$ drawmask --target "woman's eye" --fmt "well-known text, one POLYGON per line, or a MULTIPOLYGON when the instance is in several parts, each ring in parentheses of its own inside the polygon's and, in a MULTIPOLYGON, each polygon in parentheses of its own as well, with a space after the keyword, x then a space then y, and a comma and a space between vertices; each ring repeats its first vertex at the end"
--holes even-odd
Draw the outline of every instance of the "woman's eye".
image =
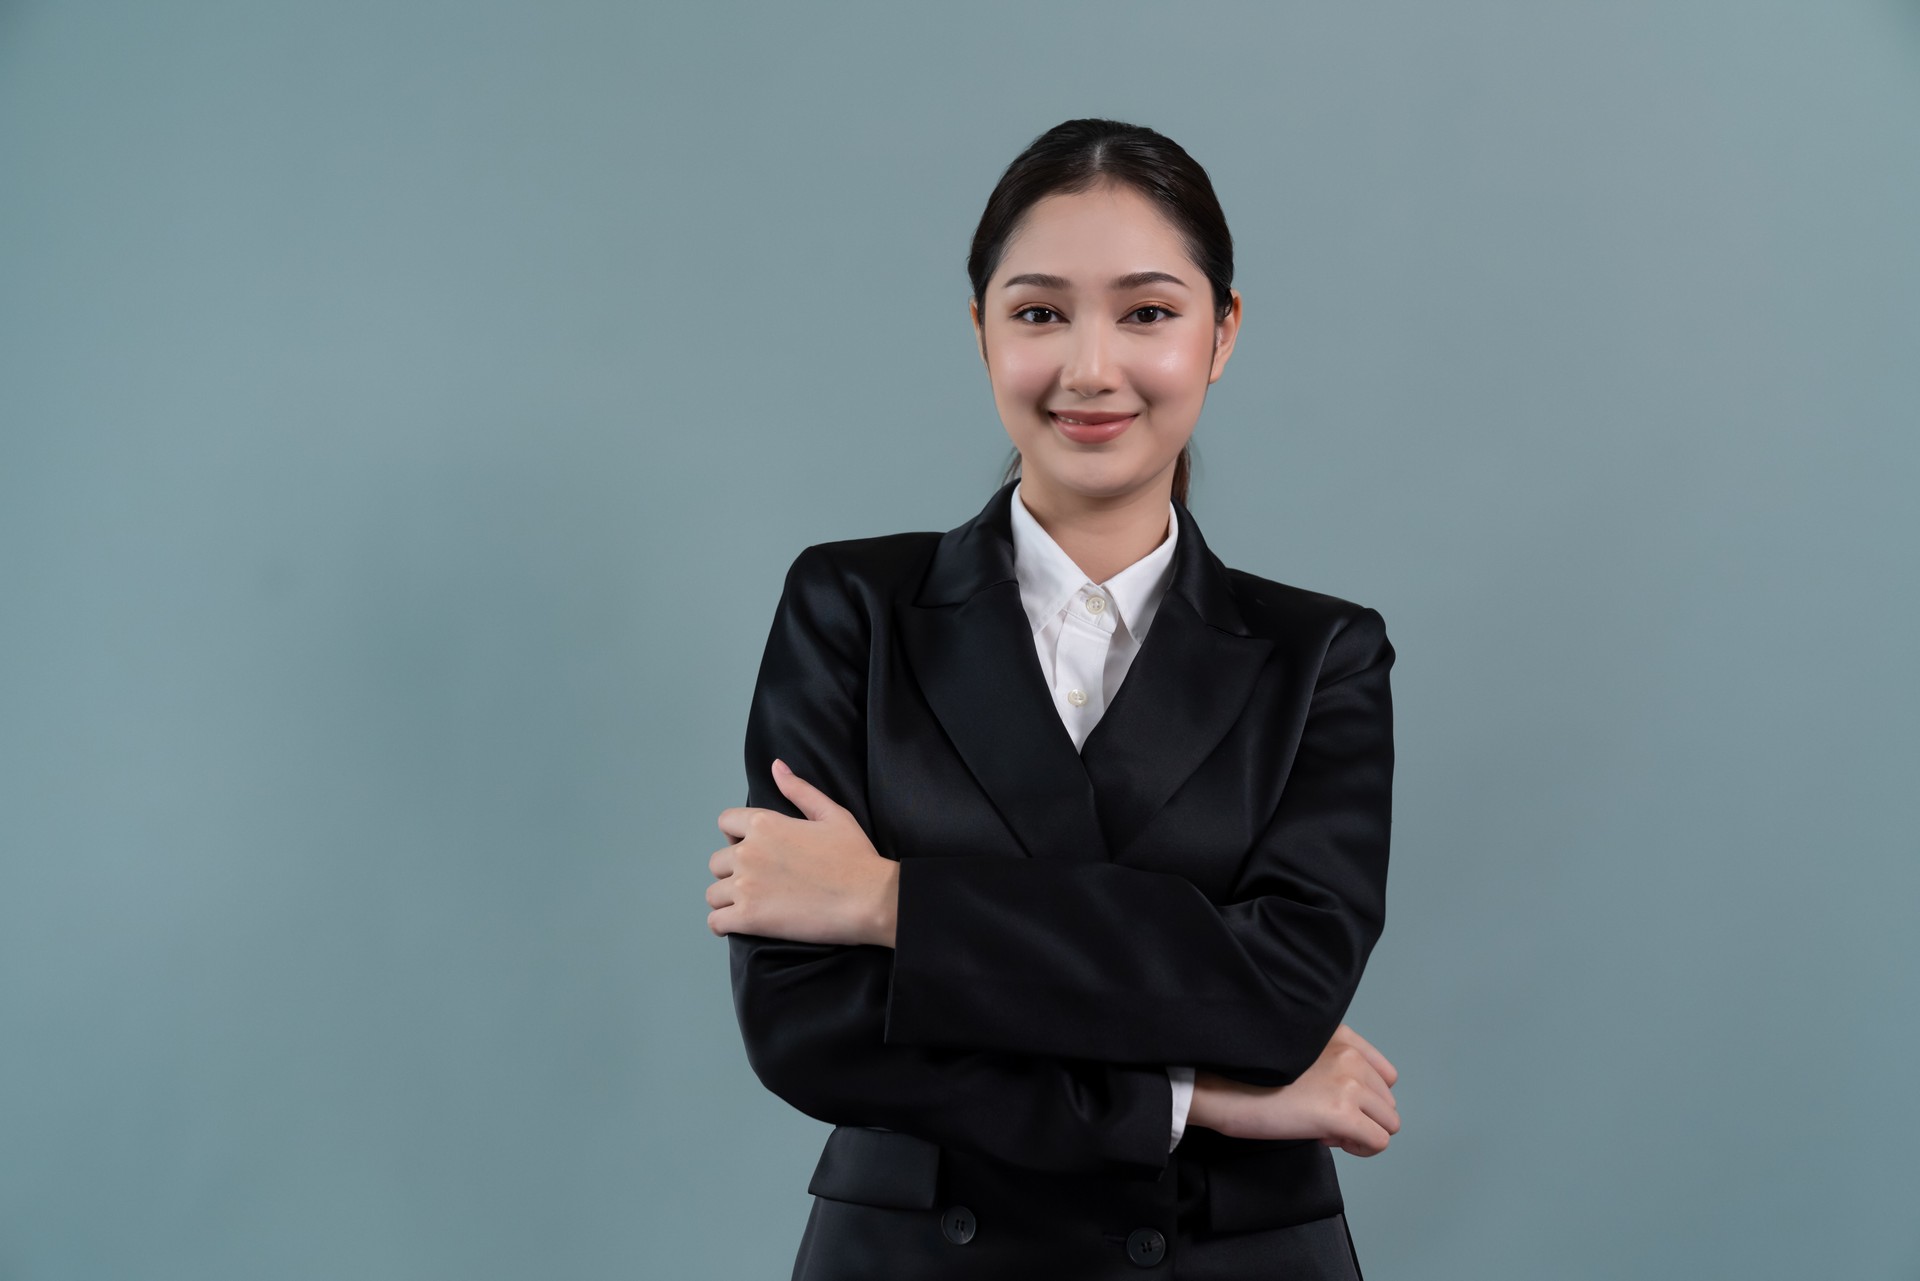
MULTIPOLYGON (((1048 317, 1058 315, 1050 308, 1036 305, 1020 309, 1015 314, 1016 318, 1026 319, 1034 313, 1041 313, 1048 317)), ((1028 323, 1049 323, 1044 320, 1035 320, 1028 323)))
POLYGON ((1136 309, 1129 314, 1133 317, 1140 318, 1146 313, 1159 313, 1158 316, 1148 317, 1143 323, 1152 324, 1172 314, 1169 309, 1156 305, 1149 305, 1136 309))

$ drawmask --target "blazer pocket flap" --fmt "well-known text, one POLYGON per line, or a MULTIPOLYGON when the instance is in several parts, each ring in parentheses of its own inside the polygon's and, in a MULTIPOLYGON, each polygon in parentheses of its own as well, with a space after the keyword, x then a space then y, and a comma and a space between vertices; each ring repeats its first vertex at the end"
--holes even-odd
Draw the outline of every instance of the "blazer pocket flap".
POLYGON ((1240 1231, 1287 1227, 1343 1213, 1344 1207, 1330 1148, 1317 1140, 1251 1141, 1207 1154, 1208 1224, 1215 1231, 1240 1231))
POLYGON ((875 1206, 908 1209, 932 1208, 936 1200, 940 1150, 936 1143, 902 1132, 869 1127, 837 1126, 829 1135, 807 1189, 811 1195, 875 1206))

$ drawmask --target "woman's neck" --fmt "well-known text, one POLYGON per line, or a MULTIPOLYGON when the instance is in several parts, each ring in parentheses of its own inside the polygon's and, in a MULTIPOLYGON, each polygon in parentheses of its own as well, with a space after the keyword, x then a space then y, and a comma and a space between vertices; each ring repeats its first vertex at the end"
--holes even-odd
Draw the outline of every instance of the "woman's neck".
POLYGON ((1022 501, 1043 529, 1094 583, 1102 583, 1154 550, 1169 534, 1171 473, 1165 479, 1125 495, 1090 499, 1080 495, 1056 492, 1043 484, 1038 486, 1023 475, 1016 501, 1022 501))

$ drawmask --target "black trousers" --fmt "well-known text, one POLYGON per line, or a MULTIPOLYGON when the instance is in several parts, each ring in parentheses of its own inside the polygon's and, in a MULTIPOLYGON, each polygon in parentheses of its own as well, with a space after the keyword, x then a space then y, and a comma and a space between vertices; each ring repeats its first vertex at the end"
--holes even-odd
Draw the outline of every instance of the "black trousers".
POLYGON ((1157 1184, 1033 1173, 948 1149, 942 1153, 939 1195, 933 1207, 911 1209, 815 1196, 792 1272, 792 1281, 1025 1281, 1143 1281, 1150 1276, 1198 1281, 1362 1281, 1343 1212, 1281 1228, 1219 1233, 1206 1228, 1206 1167, 1175 1155, 1157 1184))

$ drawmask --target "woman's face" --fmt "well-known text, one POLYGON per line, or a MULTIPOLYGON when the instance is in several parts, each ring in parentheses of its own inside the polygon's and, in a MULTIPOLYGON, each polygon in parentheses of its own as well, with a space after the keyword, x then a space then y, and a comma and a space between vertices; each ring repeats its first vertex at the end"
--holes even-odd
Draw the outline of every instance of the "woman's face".
POLYGON ((1173 466, 1195 427, 1209 385, 1221 375, 1233 346, 1242 307, 1236 290, 1226 320, 1215 323, 1209 281, 1189 256, 1182 237, 1148 199, 1129 186, 1107 183, 1085 192, 1050 196, 1033 205, 1016 229, 986 290, 984 311, 971 299, 969 305, 1001 420, 1022 458, 1023 489, 1052 506, 1170 491, 1173 466))

